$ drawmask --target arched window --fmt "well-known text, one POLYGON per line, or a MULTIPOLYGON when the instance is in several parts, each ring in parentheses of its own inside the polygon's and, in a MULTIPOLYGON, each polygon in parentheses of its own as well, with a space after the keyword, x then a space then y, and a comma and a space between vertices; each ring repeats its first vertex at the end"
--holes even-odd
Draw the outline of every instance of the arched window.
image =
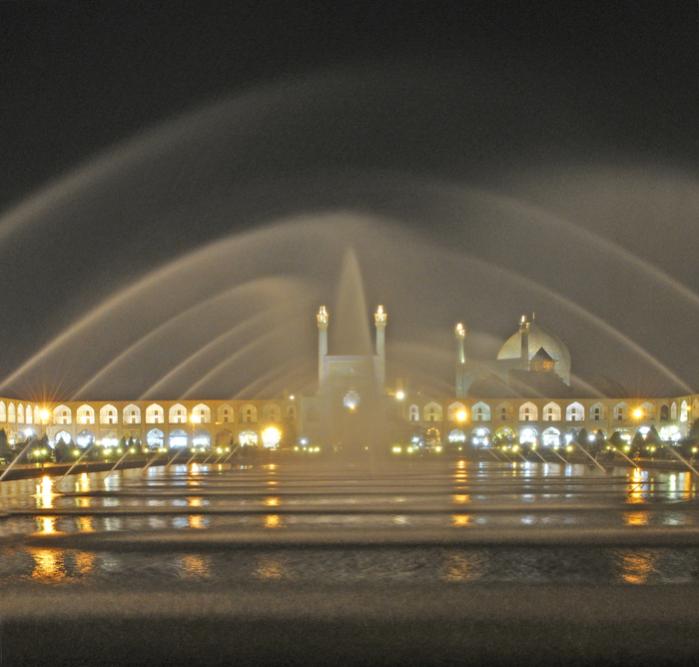
POLYGON ((500 421, 508 421, 511 417, 513 413, 512 406, 507 403, 503 403, 497 406, 497 413, 500 421))
POLYGON ((669 421, 670 410, 668 405, 664 404, 660 406, 660 420, 663 421, 669 421))
POLYGON ((596 403, 591 406, 590 411, 590 417, 593 421, 598 422, 603 420, 605 414, 604 407, 601 403, 596 403))
POLYGON ((184 405, 178 403, 170 407, 168 413, 168 417, 169 423, 174 424, 183 424, 187 422, 187 411, 184 405))
POLYGON ((112 425, 117 423, 118 419, 118 412, 115 406, 108 404, 100 407, 100 424, 108 424, 112 425))
POLYGON ((92 445, 94 441, 94 435, 91 431, 83 429, 77 436, 76 441, 77 445, 82 448, 85 448, 92 445))
POLYGON ((251 404, 247 404, 243 406, 241 413, 242 417, 242 423, 257 423, 257 408, 251 404))
POLYGON ((542 442, 543 446, 548 447, 556 447, 560 446, 561 442, 560 432, 557 428, 549 427, 543 431, 542 436, 542 442))
POLYGON ((456 444, 460 444, 465 443, 466 439, 466 435, 464 431, 457 428, 450 431, 447 438, 449 443, 456 444))
POLYGON ((133 404, 129 404, 124 408, 123 413, 123 419, 125 424, 141 424, 141 410, 137 405, 133 404))
POLYGON ((180 429, 176 429, 170 432, 168 440, 170 448, 184 448, 188 446, 188 438, 187 434, 184 430, 180 429))
POLYGON ((649 419, 651 420, 655 418, 655 404, 648 402, 644 402, 641 406, 645 419, 649 419))
POLYGON ((478 422, 491 421, 491 410, 489 405, 483 402, 478 402, 472 406, 472 411, 473 421, 478 422))
POLYGON ((218 414, 218 421, 222 423, 232 423, 234 420, 234 411, 231 405, 224 404, 218 407, 217 416, 218 414))
POLYGON ((435 402, 430 402, 425 406, 424 411, 424 416, 426 421, 433 421, 431 422, 441 421, 443 417, 443 413, 441 405, 435 402))
POLYGON ((69 407, 64 405, 60 405, 55 407, 53 411, 53 420, 55 424, 60 425, 70 425, 72 422, 72 413, 69 407))
POLYGON ((192 410, 192 421, 195 423, 211 423, 211 409, 205 404, 201 403, 194 406, 192 410))
POLYGON ((164 443, 164 434, 162 430, 155 428, 147 432, 146 441, 149 448, 154 449, 163 447, 164 443))
POLYGON ((24 412, 24 407, 22 404, 18 404, 17 407, 17 423, 21 424, 25 423, 24 412))
POLYGON ((528 402, 521 405, 519 409, 519 421, 536 421, 538 418, 538 411, 536 405, 531 402, 528 402))
POLYGON ((211 437, 208 431, 203 430, 199 430, 193 435, 192 442, 192 446, 199 448, 211 448, 211 437))
POLYGON ((164 411, 163 407, 157 404, 150 404, 146 409, 146 423, 151 424, 164 424, 164 411))
POLYGON ((626 421, 627 417, 627 413, 628 409, 626 403, 619 403, 614 406, 613 413, 615 421, 626 421))
POLYGON ((258 442, 258 436, 256 432, 248 430, 239 433, 238 438, 239 443, 242 447, 257 446, 258 442))
POLYGON ((34 423, 38 425, 41 421, 41 411, 38 405, 34 405, 34 423))
POLYGON ((448 420, 454 422, 462 422, 466 420, 467 414, 465 405, 459 402, 454 402, 449 405, 447 410, 448 414, 448 420))
POLYGON ((409 421, 414 422, 418 422, 420 419, 419 408, 416 404, 409 405, 409 421))
POLYGON ((28 424, 32 424, 33 422, 33 414, 31 405, 27 404, 25 406, 25 423, 28 424))
POLYGON ((57 433, 54 439, 54 446, 62 442, 68 445, 72 442, 72 437, 67 431, 63 430, 57 433))
POLYGON ((9 403, 8 408, 8 422, 12 423, 16 423, 16 415, 15 404, 13 403, 9 403))
POLYGON ((571 421, 576 422, 584 420, 584 409, 583 405, 578 402, 570 403, 566 408, 566 421, 571 421))
POLYGON ((294 405, 288 405, 286 409, 286 415, 287 419, 291 420, 295 420, 296 418, 296 406, 294 405))
POLYGON ((7 417, 6 406, 4 401, 0 401, 0 422, 5 422, 7 421, 7 417))
POLYGON ((274 404, 265 404, 262 409, 263 421, 268 422, 281 422, 281 411, 278 405, 274 404))
POLYGON ((95 424, 95 411, 91 406, 87 404, 83 404, 78 408, 77 413, 77 420, 79 424, 95 424))
POLYGON ((561 421, 561 406, 554 402, 549 402, 544 406, 543 411, 543 421, 561 421))
POLYGON ((675 421, 678 417, 678 409, 677 404, 678 403, 674 402, 671 404, 670 411, 670 416, 671 420, 675 421))
POLYGON ((688 418, 689 406, 687 401, 683 400, 680 406, 680 422, 687 422, 688 418))

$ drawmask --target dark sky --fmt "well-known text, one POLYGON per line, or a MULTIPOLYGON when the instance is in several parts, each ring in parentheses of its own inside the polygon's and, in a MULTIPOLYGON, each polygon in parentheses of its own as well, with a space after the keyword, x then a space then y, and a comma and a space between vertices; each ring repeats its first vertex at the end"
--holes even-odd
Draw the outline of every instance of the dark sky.
MULTIPOLYGON (((6 2, 0 4, 0 140, 3 167, 0 183, 0 235, 5 321, 1 331, 3 391, 73 395, 115 356, 199 299, 248 279, 275 273, 309 280, 325 300, 345 244, 357 249, 369 300, 393 298, 395 342, 449 349, 451 322, 465 317, 475 333, 473 354, 490 354, 513 329, 520 310, 538 310, 540 320, 569 343, 575 369, 585 378, 610 375, 634 392, 657 393, 699 385, 699 359, 694 333, 699 322, 698 222, 699 218, 698 28, 695 2, 246 2, 194 3, 6 2), (170 304, 171 287, 157 287, 118 321, 77 335, 17 376, 19 367, 102 301, 203 244, 301 215, 309 217, 346 212, 393 222, 371 242, 341 224, 331 252, 311 227, 299 227, 295 264, 288 245, 262 249, 256 260, 229 255, 242 273, 199 270, 200 291, 170 304), (41 200, 42 191, 71 174, 80 174, 53 198, 41 200), (464 275, 442 255, 451 251, 472 257, 464 275), (112 165, 128 140, 124 162, 96 177, 94 160, 112 165), (425 252, 408 267, 399 260, 403 242, 406 258, 424 242, 425 252), (400 296, 400 283, 413 280, 415 287, 421 299, 400 296), (562 303, 555 303, 526 280, 558 293, 562 303), (371 255, 378 246, 395 255, 392 263, 371 255), (337 257, 318 263, 321 247, 337 257)), ((138 349, 148 358, 162 357, 152 370, 119 368, 89 389, 98 394, 138 394, 216 335, 215 308, 207 319, 174 327, 181 348, 138 349)), ((225 374, 201 390, 217 396, 242 390, 247 383, 225 374)), ((164 393, 181 394, 214 364, 215 355, 179 384, 164 385, 164 393)))

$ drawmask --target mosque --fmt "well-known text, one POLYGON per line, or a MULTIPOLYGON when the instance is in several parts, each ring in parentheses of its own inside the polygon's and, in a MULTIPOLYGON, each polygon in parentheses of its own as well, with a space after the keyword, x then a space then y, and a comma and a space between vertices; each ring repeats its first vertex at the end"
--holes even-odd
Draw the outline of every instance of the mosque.
POLYGON ((367 354, 330 354, 327 340, 332 315, 324 305, 315 314, 318 333, 317 390, 309 396, 292 394, 262 400, 30 401, 12 397, 0 397, 0 424, 11 444, 46 435, 51 446, 61 440, 80 449, 94 443, 109 449, 130 438, 154 449, 192 447, 205 449, 243 447, 313 449, 331 447, 347 451, 392 443, 408 443, 428 447, 488 447, 501 441, 553 447, 563 445, 583 428, 593 437, 617 435, 626 441, 655 427, 661 439, 675 442, 686 436, 699 410, 699 394, 650 398, 629 396, 612 386, 608 391, 591 394, 589 388, 573 380, 571 355, 565 343, 543 326, 534 316, 522 316, 516 328, 492 360, 470 359, 467 353, 467 327, 461 323, 455 325, 454 388, 452 395, 432 395, 389 385, 386 372, 386 334, 389 314, 381 305, 374 311, 374 348, 367 354))

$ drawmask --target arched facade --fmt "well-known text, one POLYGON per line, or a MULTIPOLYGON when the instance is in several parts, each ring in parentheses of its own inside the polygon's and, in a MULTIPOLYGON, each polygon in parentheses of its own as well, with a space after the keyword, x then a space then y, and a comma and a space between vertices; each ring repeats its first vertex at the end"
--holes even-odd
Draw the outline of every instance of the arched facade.
POLYGON ((522 404, 519 409, 519 421, 523 422, 536 421, 538 420, 538 408, 533 402, 529 401, 522 404))
POLYGON ((472 421, 477 422, 491 422, 491 409, 489 405, 483 401, 479 401, 473 405, 472 410, 472 421))
POLYGON ((442 407, 439 403, 435 402, 430 402, 425 405, 423 410, 424 420, 428 422, 441 422, 443 418, 443 411, 442 407))
POLYGON ((99 414, 100 416, 100 424, 105 425, 113 425, 118 423, 118 413, 117 409, 114 405, 110 404, 106 404, 100 408, 99 414))
POLYGON ((164 424, 164 409, 161 405, 153 403, 147 406, 146 411, 146 424, 164 424))
POLYGON ((141 409, 137 405, 133 404, 129 404, 124 408, 123 413, 123 420, 124 424, 132 425, 136 425, 141 423, 141 409))
POLYGON ((585 417, 585 411, 583 405, 579 402, 573 402, 566 406, 566 421, 573 422, 579 422, 584 421, 585 417))
POLYGON ((548 402, 544 407, 542 412, 543 420, 551 422, 552 421, 558 422, 561 421, 561 408, 559 404, 555 402, 548 402))
POLYGON ((169 407, 168 414, 168 424, 183 424, 187 423, 187 409, 182 403, 177 403, 169 407))

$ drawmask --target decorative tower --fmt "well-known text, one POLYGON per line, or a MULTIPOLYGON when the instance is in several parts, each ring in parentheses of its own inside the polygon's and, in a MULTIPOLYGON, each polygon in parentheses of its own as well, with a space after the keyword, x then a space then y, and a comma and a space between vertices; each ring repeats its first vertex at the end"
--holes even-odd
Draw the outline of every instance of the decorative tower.
POLYGON ((530 323, 527 319, 526 315, 522 315, 520 321, 520 328, 519 326, 521 347, 520 358, 522 367, 525 371, 529 369, 529 335, 530 323))
POLYGON ((376 354, 378 358, 377 381, 382 389, 385 385, 385 330, 387 323, 387 314, 382 305, 379 305, 374 315, 374 321, 376 329, 376 354))
POLYGON ((456 379, 455 386, 457 397, 465 397, 466 393, 465 378, 465 363, 466 363, 464 342, 467 334, 467 329, 462 322, 456 324, 454 332, 456 341, 457 349, 456 379))
POLYGON ((329 320, 329 315, 325 306, 321 305, 316 315, 318 331, 318 381, 320 386, 324 383, 325 377, 325 359, 328 353, 328 343, 327 332, 329 320))

